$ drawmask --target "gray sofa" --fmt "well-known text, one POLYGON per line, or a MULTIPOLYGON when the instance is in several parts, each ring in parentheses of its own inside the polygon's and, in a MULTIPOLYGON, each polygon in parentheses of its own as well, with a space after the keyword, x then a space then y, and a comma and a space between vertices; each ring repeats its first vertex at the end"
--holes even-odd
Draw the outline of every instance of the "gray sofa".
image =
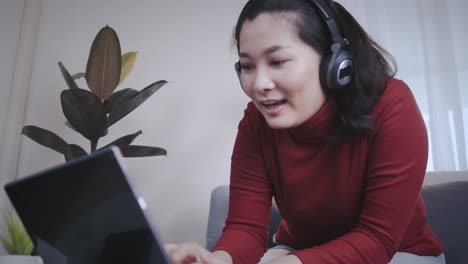
MULTIPOLYGON (((444 253, 448 264, 468 264, 468 171, 462 172, 431 172, 426 175, 422 194, 427 210, 428 222, 432 229, 441 239, 444 245, 444 253)), ((212 191, 211 196, 206 243, 206 248, 211 249, 214 245, 221 234, 227 214, 228 206, 229 187, 225 184, 216 188, 212 191)), ((277 228, 281 217, 276 209, 273 207, 271 211, 270 232, 268 243, 269 248, 274 244, 271 237, 277 228)))

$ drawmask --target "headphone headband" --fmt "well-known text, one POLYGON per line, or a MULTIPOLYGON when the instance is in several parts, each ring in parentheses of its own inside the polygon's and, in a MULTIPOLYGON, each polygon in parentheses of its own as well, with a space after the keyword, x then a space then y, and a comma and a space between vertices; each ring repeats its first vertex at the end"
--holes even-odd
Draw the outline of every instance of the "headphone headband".
POLYGON ((309 2, 314 6, 320 15, 324 20, 326 23, 329 30, 334 43, 340 43, 342 47, 347 45, 348 44, 346 39, 342 37, 340 33, 339 32, 338 27, 334 19, 335 19, 335 12, 328 6, 324 0, 310 0, 309 2))
POLYGON ((335 15, 334 13, 328 5, 322 0, 310 0, 311 3, 319 10, 320 14, 325 20, 332 19, 336 16, 335 15))
MULTIPOLYGON (((330 48, 331 54, 322 59, 320 70, 320 77, 322 85, 332 91, 340 91, 347 87, 352 82, 352 56, 346 47, 350 44, 347 39, 341 36, 335 18, 335 13, 331 6, 326 2, 329 0, 308 0, 314 6, 316 10, 325 22, 331 35, 332 43, 330 48)), ((332 4, 333 0, 328 1, 332 4)))

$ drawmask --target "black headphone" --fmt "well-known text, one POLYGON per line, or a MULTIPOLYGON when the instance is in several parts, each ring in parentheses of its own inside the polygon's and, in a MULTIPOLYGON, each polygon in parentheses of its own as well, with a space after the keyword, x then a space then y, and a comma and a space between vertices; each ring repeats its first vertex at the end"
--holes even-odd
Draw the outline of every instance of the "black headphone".
MULTIPOLYGON (((345 89, 352 81, 353 69, 353 63, 352 56, 348 49, 349 43, 347 39, 342 37, 339 32, 338 27, 334 19, 335 15, 331 8, 326 4, 324 0, 310 0, 309 2, 314 6, 326 23, 332 38, 332 43, 330 49, 331 53, 323 57, 320 64, 320 81, 323 87, 333 92, 337 92, 345 89)), ((240 77, 241 69, 240 62, 236 62, 235 67, 238 77, 240 77)))

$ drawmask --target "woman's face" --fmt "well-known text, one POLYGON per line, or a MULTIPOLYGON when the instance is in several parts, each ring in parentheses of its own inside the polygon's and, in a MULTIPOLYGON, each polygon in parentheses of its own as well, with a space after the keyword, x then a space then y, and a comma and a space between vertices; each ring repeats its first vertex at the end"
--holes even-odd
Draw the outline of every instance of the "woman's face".
POLYGON ((241 29, 239 40, 239 53, 241 68, 240 80, 244 90, 265 118, 271 128, 282 129, 294 127, 303 123, 315 114, 325 101, 325 96, 320 83, 319 76, 320 56, 314 49, 299 38, 297 29, 293 21, 294 13, 265 13, 250 21, 245 21, 241 29))

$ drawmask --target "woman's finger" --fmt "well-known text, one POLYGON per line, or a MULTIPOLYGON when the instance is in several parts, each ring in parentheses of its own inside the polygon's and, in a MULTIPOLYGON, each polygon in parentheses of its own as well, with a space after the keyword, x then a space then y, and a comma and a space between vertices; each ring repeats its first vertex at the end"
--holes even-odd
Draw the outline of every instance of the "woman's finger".
POLYGON ((165 250, 169 255, 171 251, 172 252, 177 249, 178 245, 177 247, 177 244, 169 243, 170 244, 165 244, 164 246, 165 250))
POLYGON ((170 244, 165 247, 171 260, 175 264, 190 263, 194 263, 199 262, 202 256, 208 254, 209 252, 198 244, 193 242, 185 243, 175 245, 170 244))

